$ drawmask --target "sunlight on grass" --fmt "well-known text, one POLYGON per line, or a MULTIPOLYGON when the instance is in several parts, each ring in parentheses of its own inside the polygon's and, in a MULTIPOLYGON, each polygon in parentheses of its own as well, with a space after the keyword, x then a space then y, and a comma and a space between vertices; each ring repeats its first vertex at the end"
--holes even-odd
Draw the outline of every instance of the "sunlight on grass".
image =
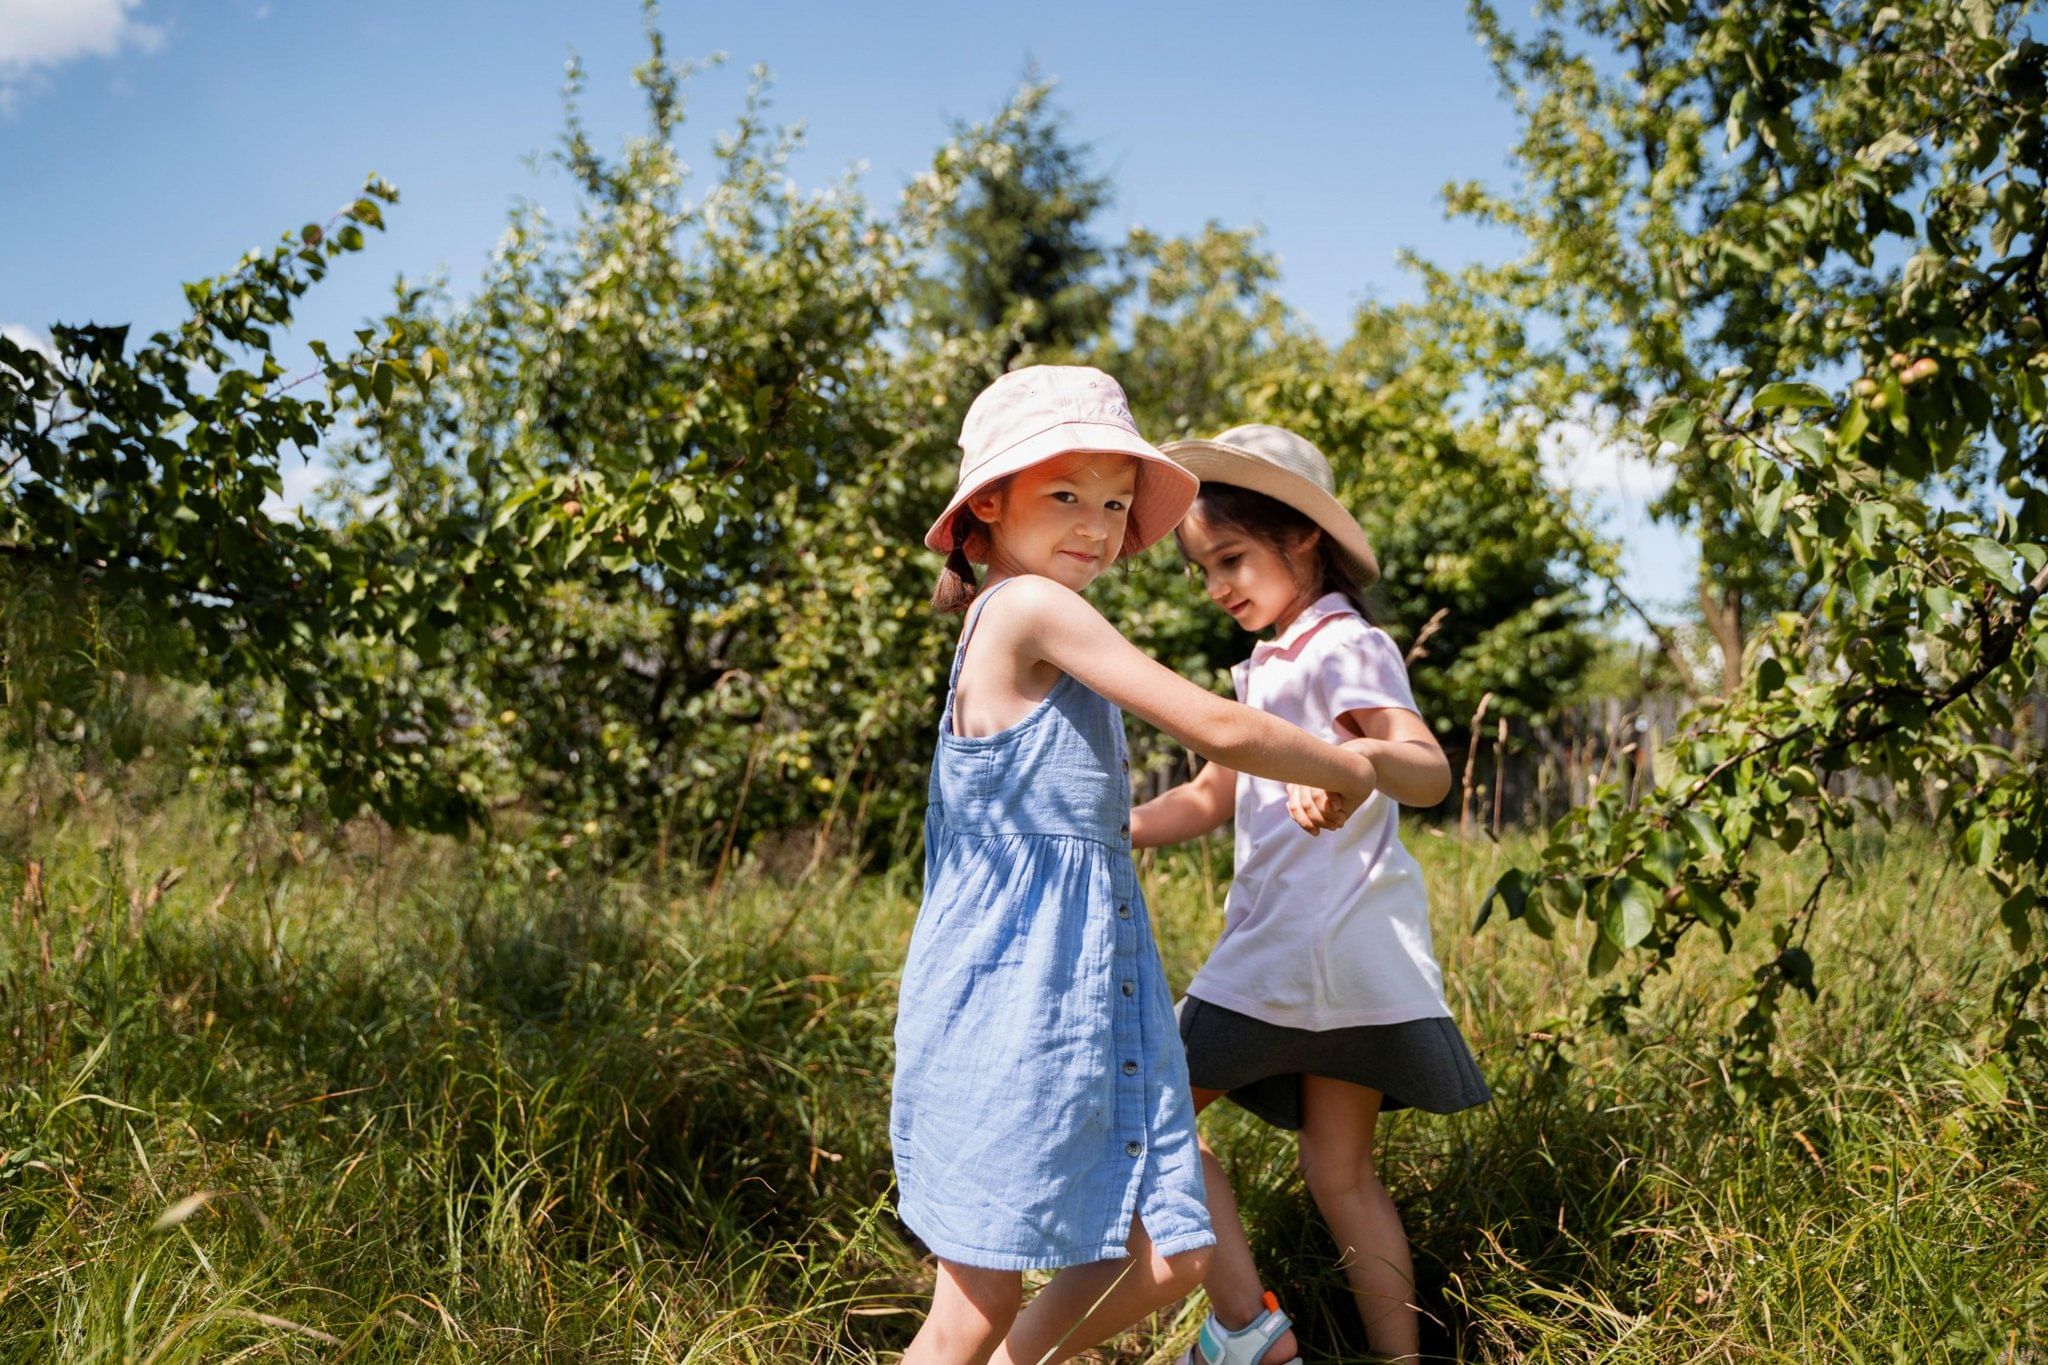
MULTIPOLYGON (((347 831, 329 842, 256 827, 224 840, 222 812, 191 795, 135 812, 86 783, 38 816, 0 821, 0 1009, 0 1356, 25 1360, 392 1359, 881 1360, 901 1351, 921 1312, 930 1272, 892 1218, 886 1127, 894 978, 916 905, 913 865, 868 876, 829 866, 794 888, 745 872, 712 896, 698 883, 558 878, 480 849, 347 831)), ((1532 1067, 1525 1043, 1580 999, 1585 946, 1568 926, 1549 944, 1508 925, 1466 932, 1480 891, 1525 844, 1461 846, 1418 828, 1452 1000, 1498 1096, 1476 1113, 1390 1119, 1383 1166, 1409 1225, 1435 1349, 1479 1360, 2032 1358, 2048 1315, 2048 1139, 2021 1081, 1985 1064, 1987 983, 2002 951, 1979 937, 1978 888, 1911 835, 1867 839, 1814 935, 1823 997, 1787 1017, 1782 1053, 1806 1095, 1769 1113, 1735 1110, 1724 1091, 1717 1046, 1764 939, 1748 924, 1733 956, 1689 954, 1620 1038, 1590 1040, 1561 1084, 1532 1067)), ((1298 1320, 1313 1361, 1363 1358, 1341 1277, 1292 1166, 1292 1140, 1223 1105, 1208 1120, 1246 1208, 1264 1270, 1298 1320)), ((1190 976, 1219 915, 1228 855, 1216 846, 1159 860, 1146 872, 1171 975, 1190 976)), ((1168 1359, 1192 1334, 1199 1302, 1126 1339, 1117 1360, 1168 1359)), ((1763 884, 1780 901, 1797 885, 1789 867, 1763 884)))

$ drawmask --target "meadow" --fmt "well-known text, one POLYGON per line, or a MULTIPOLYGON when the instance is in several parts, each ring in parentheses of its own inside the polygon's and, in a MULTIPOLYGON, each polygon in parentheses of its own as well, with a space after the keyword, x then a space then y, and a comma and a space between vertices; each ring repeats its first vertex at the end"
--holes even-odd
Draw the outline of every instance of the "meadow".
MULTIPOLYGON (((371 824, 304 832, 236 818, 200 794, 130 792, 84 777, 0 791, 0 1359, 69 1362, 274 1360, 883 1361, 913 1332, 931 1271, 892 1217, 886 1124, 895 974, 916 908, 917 862, 738 865, 713 888, 699 874, 560 874, 507 848, 395 835, 371 824)), ((1581 1039, 1566 1073, 1548 1067, 1547 1037, 1587 989, 1575 924, 1547 943, 1510 924, 1469 931, 1480 892, 1529 840, 1464 843, 1417 824, 1453 1005, 1497 1094, 1491 1106, 1450 1118, 1402 1113, 1384 1123, 1384 1173, 1409 1222, 1432 1350, 1475 1361, 2048 1359, 2048 1128, 2026 1087, 1989 1060, 1988 988, 2005 956, 1974 880, 1913 831, 1865 831, 1811 931, 1821 995, 1787 1008, 1779 1048, 1800 1095, 1765 1110, 1729 1100, 1724 1040, 1778 904, 1759 904, 1725 958, 1701 942, 1654 983, 1625 1036, 1581 1039)), ((1221 1105, 1205 1120, 1239 1187, 1262 1262, 1299 1320, 1311 1362, 1365 1359, 1332 1253, 1293 1169, 1291 1140, 1221 1105)), ((1171 977, 1185 982, 1220 916, 1228 850, 1219 846, 1155 860, 1145 874, 1171 977)), ((1163 1362, 1191 1339, 1199 1300, 1125 1338, 1104 1359, 1163 1362)), ((1786 855, 1768 864, 1759 901, 1797 902, 1807 868, 1786 855)))

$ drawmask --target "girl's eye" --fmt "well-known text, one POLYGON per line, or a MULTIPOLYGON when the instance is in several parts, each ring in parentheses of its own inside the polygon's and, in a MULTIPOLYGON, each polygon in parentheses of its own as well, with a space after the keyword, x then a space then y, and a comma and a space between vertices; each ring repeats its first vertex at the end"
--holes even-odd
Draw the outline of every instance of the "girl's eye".
POLYGON ((1070 491, 1064 490, 1055 490, 1052 495, 1056 498, 1064 502, 1071 503, 1078 501, 1075 494, 1070 491))
POLYGON ((1232 554, 1227 556, 1221 561, 1222 567, 1227 568, 1234 566, 1239 561, 1240 557, 1238 554, 1232 554))
POLYGON ((1111 500, 1105 504, 1108 510, 1117 511, 1125 510, 1126 504, 1119 500, 1111 500))

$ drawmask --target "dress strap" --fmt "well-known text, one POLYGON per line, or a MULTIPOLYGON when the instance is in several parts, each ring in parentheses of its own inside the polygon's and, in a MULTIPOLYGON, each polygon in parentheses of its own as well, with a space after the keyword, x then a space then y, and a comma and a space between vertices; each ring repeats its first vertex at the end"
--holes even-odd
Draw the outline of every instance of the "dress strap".
POLYGON ((949 680, 949 689, 956 684, 970 638, 978 622, 979 615, 991 597, 1016 579, 1006 578, 976 594, 969 607, 955 655, 949 680))

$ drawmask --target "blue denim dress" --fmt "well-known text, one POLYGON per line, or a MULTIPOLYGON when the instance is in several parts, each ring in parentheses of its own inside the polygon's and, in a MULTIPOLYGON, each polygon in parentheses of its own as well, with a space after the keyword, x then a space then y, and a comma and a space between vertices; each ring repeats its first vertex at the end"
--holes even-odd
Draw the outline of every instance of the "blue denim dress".
POLYGON ((925 827, 925 891, 901 980, 891 1131, 902 1219, 940 1258, 988 1269, 1039 1269, 1123 1257, 1134 1213, 1163 1255, 1212 1244, 1185 1059, 1129 846, 1130 791, 1122 712, 1068 675, 1024 720, 993 736, 953 735, 953 692, 977 618, 1006 580, 973 602, 953 661, 931 776, 925 827))

